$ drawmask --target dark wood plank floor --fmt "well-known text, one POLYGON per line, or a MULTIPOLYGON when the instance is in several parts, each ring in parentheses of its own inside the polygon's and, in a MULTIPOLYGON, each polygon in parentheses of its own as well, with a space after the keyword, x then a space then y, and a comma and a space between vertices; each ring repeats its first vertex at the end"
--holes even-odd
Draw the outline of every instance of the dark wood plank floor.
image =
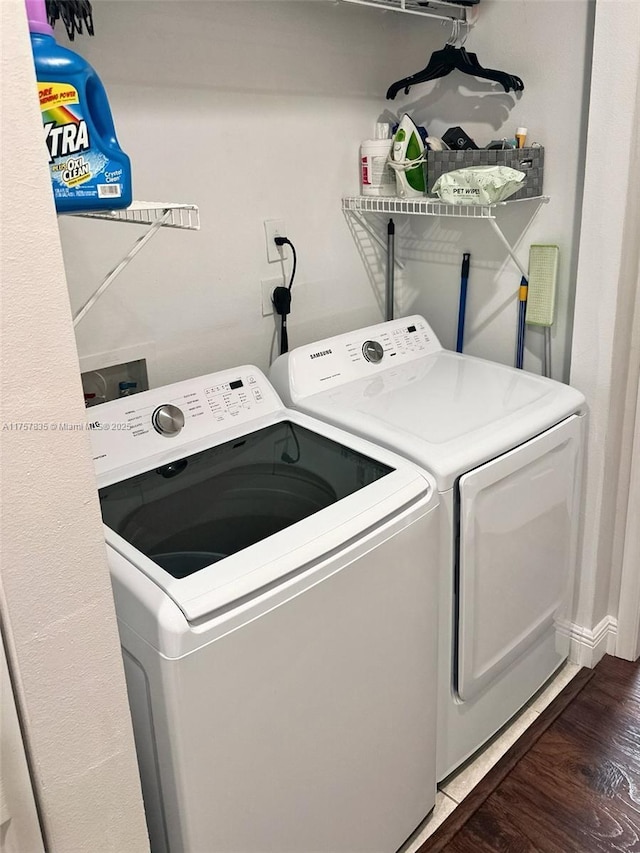
POLYGON ((432 849, 442 853, 603 853, 613 851, 640 853, 640 665, 607 656, 597 665, 593 677, 493 790, 455 835, 443 845, 437 843, 436 834, 422 846, 420 853, 429 853, 432 849))

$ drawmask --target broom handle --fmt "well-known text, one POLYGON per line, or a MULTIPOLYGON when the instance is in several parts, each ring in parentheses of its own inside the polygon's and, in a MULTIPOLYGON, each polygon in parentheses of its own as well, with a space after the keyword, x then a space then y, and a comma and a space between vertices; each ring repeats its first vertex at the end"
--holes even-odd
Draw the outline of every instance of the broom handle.
POLYGON ((525 325, 526 307, 528 288, 528 280, 523 276, 521 280, 519 291, 519 307, 517 335, 516 356, 515 367, 521 369, 523 368, 525 332, 525 325))
POLYGON ((463 253, 463 258, 461 272, 461 280, 459 300, 459 307, 456 351, 461 354, 463 350, 464 330, 466 309, 466 305, 470 259, 470 253, 463 253))
POLYGON ((394 292, 395 238, 395 225, 393 219, 389 219, 387 230, 387 259, 386 282, 385 307, 385 320, 390 320, 394 319, 394 292))

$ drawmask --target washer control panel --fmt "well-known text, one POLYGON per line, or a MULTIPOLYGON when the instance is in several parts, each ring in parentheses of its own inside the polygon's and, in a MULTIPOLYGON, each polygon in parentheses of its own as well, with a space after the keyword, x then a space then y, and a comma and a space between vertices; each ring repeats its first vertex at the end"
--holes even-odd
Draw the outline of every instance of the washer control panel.
POLYGON ((251 426, 251 422, 282 409, 282 403, 267 379, 257 367, 246 366, 233 370, 225 371, 151 390, 102 404, 88 410, 87 415, 97 473, 144 459, 157 453, 226 430, 238 424, 247 424, 247 433, 260 426, 251 426))
POLYGON ((368 377, 399 364, 409 362, 443 349, 426 320, 416 315, 398 320, 390 321, 301 347, 275 362, 271 373, 276 388, 288 388, 293 402, 329 388, 333 388, 363 377, 368 377))

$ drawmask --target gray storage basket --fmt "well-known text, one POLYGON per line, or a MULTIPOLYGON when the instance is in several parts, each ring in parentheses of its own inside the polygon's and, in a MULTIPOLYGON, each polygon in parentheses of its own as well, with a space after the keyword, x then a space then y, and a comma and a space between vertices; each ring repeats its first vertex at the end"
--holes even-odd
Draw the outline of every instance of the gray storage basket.
POLYGON ((536 197, 543 194, 544 150, 543 146, 533 148, 509 149, 495 149, 431 151, 427 151, 426 176, 427 192, 431 194, 434 183, 442 174, 466 167, 502 165, 525 172, 526 176, 521 189, 509 199, 518 199, 536 197))

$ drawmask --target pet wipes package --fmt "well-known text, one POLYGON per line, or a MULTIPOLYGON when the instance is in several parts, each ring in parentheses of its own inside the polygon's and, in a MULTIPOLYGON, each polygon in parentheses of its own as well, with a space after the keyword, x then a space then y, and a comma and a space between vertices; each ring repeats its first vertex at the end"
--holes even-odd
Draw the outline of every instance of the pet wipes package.
POLYGON ((445 173, 439 177, 433 187, 433 191, 444 203, 459 204, 491 204, 503 201, 518 191, 525 177, 525 173, 505 166, 479 166, 465 168, 445 173))

